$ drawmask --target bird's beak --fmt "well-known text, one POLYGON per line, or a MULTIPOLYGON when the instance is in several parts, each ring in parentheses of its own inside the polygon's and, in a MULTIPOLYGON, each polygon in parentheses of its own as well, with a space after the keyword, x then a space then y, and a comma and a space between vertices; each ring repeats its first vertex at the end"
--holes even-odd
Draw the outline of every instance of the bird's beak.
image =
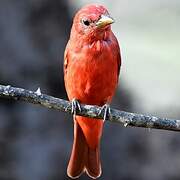
POLYGON ((114 21, 113 18, 112 18, 108 16, 102 15, 100 19, 98 20, 96 24, 98 28, 99 26, 101 28, 111 24, 115 22, 114 21))

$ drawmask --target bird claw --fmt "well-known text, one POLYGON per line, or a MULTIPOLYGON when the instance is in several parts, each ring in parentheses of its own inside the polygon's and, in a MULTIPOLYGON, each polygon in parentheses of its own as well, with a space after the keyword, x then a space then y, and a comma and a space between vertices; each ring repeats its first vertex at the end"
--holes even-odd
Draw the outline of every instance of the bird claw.
POLYGON ((106 104, 102 106, 98 114, 99 115, 103 112, 104 112, 103 119, 104 122, 107 118, 107 117, 111 115, 111 111, 110 106, 109 104, 106 104))
POLYGON ((71 113, 74 115, 76 115, 78 109, 79 112, 81 112, 81 106, 79 102, 77 101, 79 100, 73 99, 71 102, 71 113))

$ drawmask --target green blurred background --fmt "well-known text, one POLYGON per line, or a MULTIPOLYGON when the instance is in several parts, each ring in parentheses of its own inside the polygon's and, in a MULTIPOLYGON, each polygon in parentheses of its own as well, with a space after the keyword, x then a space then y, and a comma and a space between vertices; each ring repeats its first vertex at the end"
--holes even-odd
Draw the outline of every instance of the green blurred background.
MULTIPOLYGON (((15 86, 35 90, 40 86, 43 93, 67 99, 64 87, 62 66, 64 49, 68 39, 73 15, 82 5, 93 2, 105 5, 116 22, 111 26, 120 43, 122 56, 122 64, 119 88, 112 104, 114 108, 164 117, 180 119, 180 103, 179 99, 180 93, 180 79, 179 75, 180 65, 180 1, 176 0, 169 1, 165 0, 136 0, 132 1, 128 0, 115 1, 59 0, 50 1, 46 0, 0 0, 0 84, 15 86)), ((73 124, 71 115, 25 103, 12 101, 5 99, 0 99, 0 180, 52 180, 67 179, 66 168, 69 159, 73 138, 73 124)), ((124 128, 119 125, 106 122, 101 145, 103 173, 101 179, 107 180, 111 179, 116 180, 180 180, 180 134, 175 132, 137 128, 124 128)), ((84 175, 80 179, 89 179, 84 175)))

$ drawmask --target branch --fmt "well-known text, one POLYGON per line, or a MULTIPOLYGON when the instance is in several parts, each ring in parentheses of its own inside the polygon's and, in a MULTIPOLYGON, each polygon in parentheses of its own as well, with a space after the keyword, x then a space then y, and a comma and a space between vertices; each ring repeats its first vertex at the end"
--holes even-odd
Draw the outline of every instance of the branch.
MULTIPOLYGON (((164 118, 159 118, 157 117, 140 114, 121 111, 115 109, 111 109, 111 114, 108 118, 107 120, 113 122, 119 123, 125 126, 125 127, 130 126, 138 127, 151 128, 167 130, 176 131, 180 131, 180 120, 176 120, 164 118)), ((0 97, 4 97, 16 100, 24 101, 29 103, 38 104, 47 108, 50 108, 66 112, 70 114, 71 114, 71 103, 68 101, 50 96, 49 95, 41 94, 39 87, 36 92, 35 92, 27 90, 21 88, 17 88, 9 86, 10 85, 6 86, 0 85, 0 97)), ((98 114, 101 108, 101 107, 97 106, 87 105, 81 104, 81 112, 77 111, 77 115, 99 119, 103 119, 103 112, 100 114, 98 114)))

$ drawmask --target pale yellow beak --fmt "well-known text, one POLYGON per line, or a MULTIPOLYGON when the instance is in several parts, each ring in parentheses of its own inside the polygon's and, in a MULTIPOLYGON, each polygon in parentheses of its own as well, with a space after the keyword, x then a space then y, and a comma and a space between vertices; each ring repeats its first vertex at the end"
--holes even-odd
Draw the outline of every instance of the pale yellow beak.
POLYGON ((104 27, 113 23, 114 23, 114 22, 113 18, 112 18, 108 16, 102 15, 100 19, 97 21, 96 25, 99 27, 104 27))

